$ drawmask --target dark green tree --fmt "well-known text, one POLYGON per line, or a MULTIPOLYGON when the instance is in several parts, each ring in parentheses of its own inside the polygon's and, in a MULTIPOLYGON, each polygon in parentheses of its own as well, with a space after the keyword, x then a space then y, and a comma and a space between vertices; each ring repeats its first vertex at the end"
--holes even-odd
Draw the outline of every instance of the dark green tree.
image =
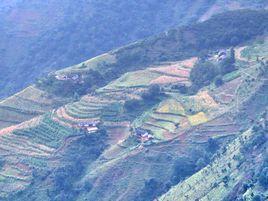
POLYGON ((217 72, 216 68, 212 63, 207 61, 203 62, 204 61, 199 61, 194 67, 191 72, 190 77, 191 82, 192 80, 193 85, 199 86, 200 87, 208 85, 214 79, 217 74, 217 72))

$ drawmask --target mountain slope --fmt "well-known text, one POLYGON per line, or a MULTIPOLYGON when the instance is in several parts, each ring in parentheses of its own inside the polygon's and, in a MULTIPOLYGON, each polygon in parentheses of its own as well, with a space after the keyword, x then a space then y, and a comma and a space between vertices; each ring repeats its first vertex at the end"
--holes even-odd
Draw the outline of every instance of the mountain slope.
MULTIPOLYGON (((0 196, 2 200, 101 200, 129 200, 148 201, 156 198, 181 199, 176 189, 183 189, 181 185, 195 179, 212 164, 211 180, 201 181, 208 185, 213 183, 214 173, 221 169, 216 162, 225 167, 226 158, 230 157, 231 169, 219 173, 228 184, 229 188, 222 188, 221 180, 217 181, 216 188, 201 190, 188 196, 195 198, 210 196, 214 190, 222 192, 217 199, 222 200, 241 196, 232 189, 250 168, 254 167, 251 161, 242 160, 243 173, 238 172, 231 151, 241 147, 243 142, 249 142, 255 131, 251 130, 267 106, 267 61, 268 57, 267 24, 267 11, 247 11, 227 12, 202 23, 183 27, 121 48, 74 66, 53 73, 39 81, 35 86, 29 87, 20 93, 1 102, 3 109, 0 114, 5 114, 4 121, 14 112, 19 113, 9 119, 20 123, 0 130, 0 196), (235 65, 233 69, 221 75, 222 83, 218 84, 214 78, 194 89, 195 80, 192 74, 195 69, 202 65, 202 60, 209 62, 217 69, 223 69, 235 65), (97 131, 92 133, 83 126, 100 121, 97 131), (234 55, 233 64, 221 62, 221 52, 225 52, 227 61, 234 55), (141 137, 145 130, 150 136, 141 137), (237 177, 229 174, 235 170, 237 177), (219 149, 224 151, 214 155, 219 149), (224 152, 226 144, 230 144, 224 152)), ((262 144, 254 148, 256 152, 249 151, 253 163, 257 155, 266 155, 262 144)), ((252 191, 264 190, 255 183, 257 188, 252 191)))
MULTIPOLYGON (((232 45, 248 40, 260 34, 264 33, 267 28, 267 11, 253 12, 255 11, 240 11, 221 15, 203 23, 179 28, 151 38, 135 43, 100 56, 69 68, 57 72, 41 80, 36 85, 44 91, 41 98, 57 96, 59 100, 55 101, 59 103, 62 102, 68 102, 68 99, 75 99, 80 96, 94 91, 94 89, 104 86, 113 80, 119 77, 126 72, 143 69, 149 65, 156 64, 160 62, 181 60, 200 55, 207 51, 232 45), (81 83, 74 82, 70 80, 63 81, 55 79, 56 75, 63 75, 74 76, 81 75, 81 83)), ((22 122, 20 119, 16 119, 21 115, 14 116, 14 111, 29 111, 28 104, 21 104, 20 95, 14 95, 13 97, 15 104, 7 108, 4 101, 0 103, 2 106, 4 114, 0 122, 1 128, 22 122), (7 118, 9 116, 12 118, 7 118)), ((34 93, 26 89, 25 93, 34 93)), ((28 95, 21 95, 26 97, 28 95)))
POLYGON ((155 1, 131 1, 113 0, 102 2, 89 0, 69 1, 71 0, 57 1, 52 0, 46 1, 34 1, 19 0, 15 1, 2 1, 0 4, 0 32, 1 36, 0 45, 1 69, 2 69, 0 77, 1 97, 10 95, 31 83, 38 77, 51 71, 78 63, 89 58, 136 40, 144 38, 163 31, 171 27, 185 24, 196 21, 200 19, 206 19, 213 14, 229 10, 241 8, 262 8, 268 5, 265 1, 250 2, 248 1, 216 1, 212 0, 178 1, 171 0, 163 2, 155 1))

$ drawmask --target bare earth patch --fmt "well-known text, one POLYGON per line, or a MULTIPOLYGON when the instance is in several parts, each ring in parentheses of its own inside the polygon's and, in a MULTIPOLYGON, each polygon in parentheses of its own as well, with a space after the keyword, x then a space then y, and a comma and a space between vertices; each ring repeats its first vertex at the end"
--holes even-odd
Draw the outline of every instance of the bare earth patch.
POLYGON ((177 82, 180 83, 189 84, 189 80, 187 78, 175 77, 173 77, 164 75, 162 76, 161 76, 151 81, 150 84, 162 84, 177 83, 177 82))

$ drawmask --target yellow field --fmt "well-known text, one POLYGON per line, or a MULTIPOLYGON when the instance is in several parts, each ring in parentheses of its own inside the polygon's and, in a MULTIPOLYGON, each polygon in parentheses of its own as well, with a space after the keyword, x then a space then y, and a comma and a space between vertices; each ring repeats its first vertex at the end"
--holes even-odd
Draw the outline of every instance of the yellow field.
POLYGON ((180 103, 174 99, 169 99, 160 104, 159 109, 158 107, 157 112, 162 113, 170 113, 174 114, 185 115, 185 113, 184 109, 180 103))
POLYGON ((188 120, 190 121, 191 125, 195 126, 206 122, 208 121, 208 119, 204 112, 200 112, 194 115, 188 116, 188 120))

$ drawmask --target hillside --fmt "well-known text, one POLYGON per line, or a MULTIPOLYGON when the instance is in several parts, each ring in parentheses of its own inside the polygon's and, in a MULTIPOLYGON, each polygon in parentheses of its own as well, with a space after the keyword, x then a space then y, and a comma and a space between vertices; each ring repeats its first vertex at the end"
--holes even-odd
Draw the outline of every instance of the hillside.
POLYGON ((140 39, 162 32, 172 27, 207 19, 214 14, 229 10, 245 8, 253 8, 257 9, 267 7, 267 1, 245 1, 211 0, 179 1, 169 0, 164 2, 160 2, 156 0, 136 1, 111 0, 103 2, 88 0, 80 0, 74 1, 68 0, 58 1, 50 0, 44 1, 22 0, 0 1, 0 48, 1 66, 0 85, 1 89, 0 93, 0 97, 5 97, 18 91, 32 83, 36 78, 55 70, 81 62, 91 57, 101 54, 110 50, 140 39))
MULTIPOLYGON (((240 11, 221 15, 210 20, 196 25, 188 26, 173 30, 157 36, 149 38, 146 40, 137 42, 119 49, 112 51, 74 66, 50 74, 46 77, 39 80, 33 88, 26 88, 23 93, 16 94, 9 98, 13 100, 13 104, 6 107, 5 100, 0 103, 4 115, 0 119, 0 128, 13 125, 15 123, 20 123, 33 117, 33 113, 41 114, 40 111, 47 111, 46 107, 43 108, 37 101, 35 106, 28 108, 29 101, 20 98, 21 96, 31 100, 29 94, 33 94, 36 100, 41 99, 49 99, 48 101, 53 103, 50 107, 55 108, 62 104, 71 100, 75 100, 81 96, 92 92, 96 89, 104 86, 113 80, 118 78, 125 73, 137 70, 141 70, 151 65, 158 65, 162 62, 183 60, 189 58, 199 56, 210 50, 221 48, 243 42, 263 33, 267 30, 267 11, 260 12, 244 11, 240 11), (78 80, 67 79, 63 81, 56 79, 56 76, 66 76, 70 78, 74 76, 80 76, 78 80), (21 121, 20 112, 24 116, 21 121), (39 92, 35 92, 37 87, 39 92), (41 109, 35 110, 36 107, 41 109), (57 104, 53 104, 55 100, 57 104)), ((34 102, 30 100, 31 105, 34 102)))
POLYGON ((99 201, 121 200, 150 201, 156 199, 169 201, 178 200, 238 200, 243 197, 250 201, 257 196, 264 200, 267 198, 267 121, 268 37, 268 11, 258 11, 242 10, 220 14, 204 22, 183 26, 111 51, 76 65, 53 72, 39 80, 35 84, 0 102, 0 199, 5 200, 82 201, 90 200, 99 201))

